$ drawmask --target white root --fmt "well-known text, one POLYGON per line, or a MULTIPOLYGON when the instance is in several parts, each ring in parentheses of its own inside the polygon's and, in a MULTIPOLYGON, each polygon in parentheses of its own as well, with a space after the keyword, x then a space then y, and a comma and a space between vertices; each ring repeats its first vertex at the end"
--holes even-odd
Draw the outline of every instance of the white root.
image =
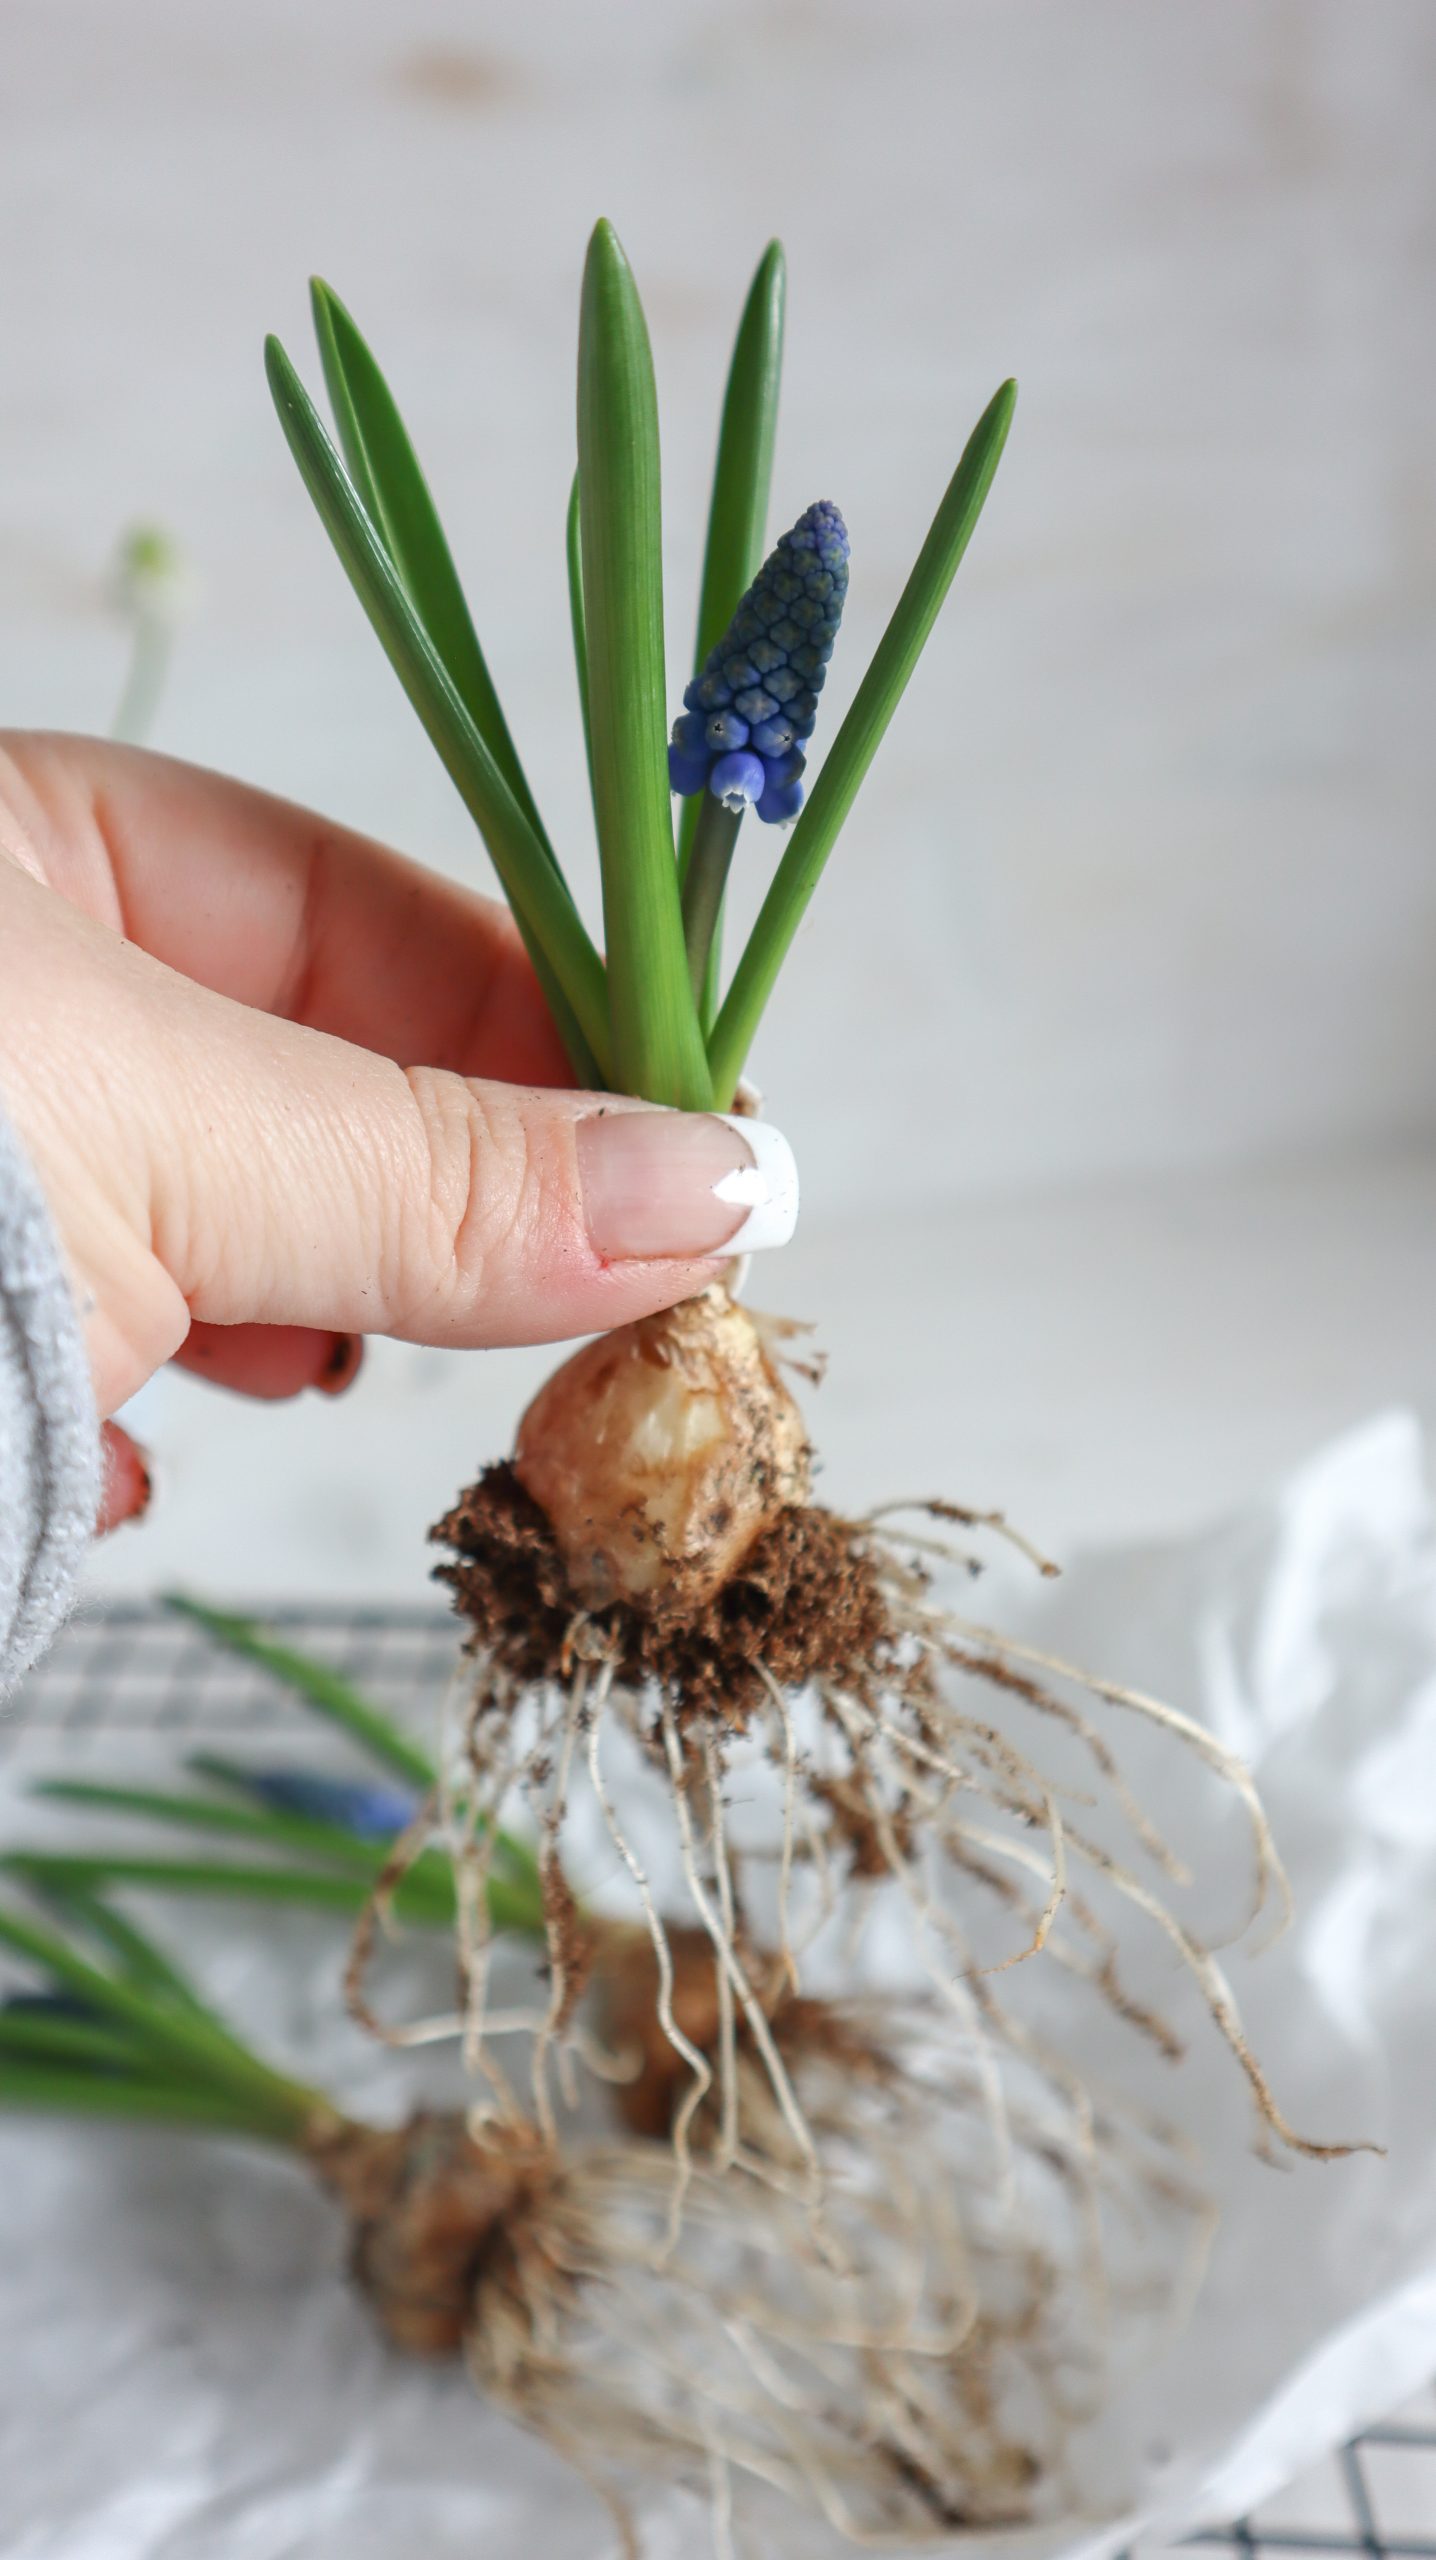
MULTIPOLYGON (((518 2265, 532 2265, 531 2300, 515 2301, 510 2270, 492 2297, 480 2280, 471 2356, 484 2390, 562 2448, 581 2450, 587 2475, 620 2507, 624 2480, 659 2473, 706 2499, 712 2529, 739 2544, 743 2477, 800 2499, 856 2548, 903 2550, 967 2526, 1028 2518, 1037 2479, 1056 2490, 1067 2436, 1097 2407, 1102 2391, 1100 2284, 1088 2227, 1093 2215, 1140 2202, 1186 2237, 1197 2200, 1174 2191, 1170 2154, 1109 2114, 1092 2111, 1083 2141, 1068 2143, 1053 2081, 1040 2064, 1016 2063, 1009 2108, 1024 2181, 1010 2215, 999 2215, 966 2164, 961 2140, 977 2085, 971 2072, 933 2081, 930 2017, 895 2085, 854 2093, 841 2066, 815 2068, 809 2095, 814 2133, 830 2164, 829 2200, 842 2263, 816 2251, 804 2194, 695 2163, 678 2247, 668 2241, 668 2172, 656 2148, 600 2152, 563 2169, 518 2265)), ((1140 2271, 1124 2291, 1140 2334, 1150 2335, 1150 2287, 1140 2271)), ((902 2015, 884 2010, 896 2058, 907 2030, 902 2015)))
POLYGON ((793 1716, 782 1688, 765 1666, 759 1667, 776 1718, 782 1753, 784 1776, 783 1810, 777 1906, 778 1949, 783 1978, 794 1993, 800 1989, 800 1973, 794 1949, 791 1930, 791 1905, 798 1780, 798 1745, 793 1716))
MULTIPOLYGON (((565 1698, 559 1758, 551 1792, 541 1818, 540 1874, 547 1906, 568 1896, 568 1890, 558 1850, 567 1806, 572 1761, 586 1704, 587 1666, 581 1666, 565 1698)), ((556 2142, 557 2133, 548 2081, 548 2058, 572 2005, 569 1980, 570 1952, 563 1938, 551 1928, 551 1989, 549 2005, 535 2042, 532 2067, 532 2081, 535 2117, 541 2133, 549 2144, 556 2142)))
POLYGON ((671 1776, 685 1874, 693 1906, 713 1943, 719 1971, 720 1996, 724 1979, 731 1985, 762 2059, 786 2126, 810 2175, 813 2206, 821 2200, 822 2174, 814 2142, 773 2039, 769 2023, 751 1987, 730 1934, 726 1932, 698 1875, 683 1758, 671 1705, 665 1700, 661 1708, 663 1737, 671 1776))
MULTIPOLYGON (((989 1529, 1019 1552, 1044 1578, 1059 1578, 1062 1568, 1042 1551, 999 1510, 976 1511, 936 1497, 909 1500, 892 1500, 872 1508, 862 1515, 862 1525, 875 1525, 889 1518, 917 1512, 968 1527, 989 1529)), ((933 1551, 966 1564, 967 1558, 945 1541, 931 1540, 933 1551)), ((908 1533, 904 1542, 912 1543, 908 1533)))
POLYGON ((1292 1914, 1291 1889, 1253 1780, 1243 1763, 1192 1718, 1144 1692, 1105 1680, 1041 1649, 951 1615, 946 1622, 956 1634, 987 1647, 998 1658, 1027 1663, 1054 1676, 1069 1680, 1109 1704, 1132 1712, 1183 1741, 1239 1797, 1247 1813, 1255 1853, 1256 1869, 1253 1899, 1246 1926, 1252 1926, 1274 1894, 1280 1912, 1273 1938, 1289 1925, 1292 1914))
POLYGON ((687 2188, 692 2172, 691 2133, 693 2118, 713 2084, 713 2070, 707 2058, 680 2029, 674 2016, 674 1968, 670 1942, 645 1872, 620 1826, 600 1769, 601 1716, 608 1692, 606 1684, 597 1698, 589 1739, 589 1770, 595 1796, 614 1845, 636 1887, 655 1956, 658 1979, 656 2013, 663 2035, 691 2072, 690 2086, 673 2119, 672 2142, 675 2168, 665 2249, 670 2251, 676 2243, 687 2188))

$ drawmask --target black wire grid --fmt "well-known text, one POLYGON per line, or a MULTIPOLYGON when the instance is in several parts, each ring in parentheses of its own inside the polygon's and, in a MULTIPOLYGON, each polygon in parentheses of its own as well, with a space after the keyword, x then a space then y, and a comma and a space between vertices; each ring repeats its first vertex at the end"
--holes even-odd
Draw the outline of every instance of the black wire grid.
MULTIPOLYGON (((187 1738, 295 1727, 295 1705, 269 1674, 218 1648, 197 1625, 148 1603, 115 1601, 91 1606, 76 1618, 0 1719, 0 1751, 49 1744, 99 1734, 187 1738)), ((1354 2560, 1436 2560, 1436 2392, 1435 2385, 1395 2421, 1372 2428, 1326 2463, 1303 2475, 1247 2518, 1193 2537, 1194 2544, 1242 2560, 1261 2560, 1264 2554, 1354 2555, 1354 2560)), ((265 1628, 331 1665, 418 1735, 428 1740, 459 1651, 458 1628, 441 1607, 421 1604, 408 1607, 286 1607, 265 1612, 265 1628)))
POLYGON ((1365 2560, 1432 2560, 1436 2552, 1436 2389, 1434 2385, 1401 2413, 1400 2420, 1373 2426, 1325 2463, 1300 2477, 1250 2516, 1192 2537, 1193 2544, 1232 2555, 1234 2560, 1261 2560, 1262 2554, 1363 2555, 1365 2560))
MULTIPOLYGON (((272 1675, 219 1647, 198 1624, 147 1602, 114 1601, 89 1607, 76 1617, 0 1718, 0 1751, 101 1732, 130 1737, 214 1738, 221 1732, 295 1731, 301 1711, 272 1675)), ((432 1741, 437 1711, 460 1651, 460 1627, 437 1603, 402 1607, 281 1607, 263 1612, 264 1630, 331 1665, 406 1727, 432 1741)), ((316 1718, 305 1717, 318 1742, 323 1729, 316 1718)))

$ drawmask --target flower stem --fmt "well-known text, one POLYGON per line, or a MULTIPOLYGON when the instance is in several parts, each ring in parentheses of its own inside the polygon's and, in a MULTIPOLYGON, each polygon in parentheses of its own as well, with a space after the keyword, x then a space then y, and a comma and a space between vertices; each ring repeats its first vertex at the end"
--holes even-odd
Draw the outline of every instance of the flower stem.
POLYGON ((143 743, 150 735, 163 691, 171 653, 173 630, 170 620, 151 611, 137 610, 133 618, 130 660, 122 692, 111 723, 110 735, 117 741, 130 744, 143 743))
POLYGON ((729 809, 709 790, 696 795, 700 802, 690 844, 689 860, 682 892, 684 932, 693 992, 700 1005, 710 981, 710 966, 722 912, 728 874, 743 813, 729 809))

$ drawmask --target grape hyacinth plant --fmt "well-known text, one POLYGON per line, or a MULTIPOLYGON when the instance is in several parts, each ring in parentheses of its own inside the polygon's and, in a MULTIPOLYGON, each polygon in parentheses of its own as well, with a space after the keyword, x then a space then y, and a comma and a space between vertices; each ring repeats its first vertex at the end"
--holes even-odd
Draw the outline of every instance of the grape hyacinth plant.
MULTIPOLYGON (((1190 1879, 1123 1775, 1109 1727, 1143 1724, 1240 1804, 1251 1845, 1251 1920, 1282 1911, 1286 1880, 1248 1773, 1189 1717, 966 1614, 975 1542, 997 1536, 1052 1571, 998 1514, 940 1500, 842 1514, 814 1500, 809 1434, 789 1383, 796 1328, 748 1310, 734 1265, 725 1284, 581 1347, 531 1399, 508 1460, 486 1466, 434 1530, 468 1657, 432 1756, 331 1675, 234 1619, 190 1608, 358 1742, 386 1783, 201 1758, 187 1793, 61 1780, 51 1798, 230 1839, 234 1855, 204 1861, 24 1850, 4 1862, 28 1891, 68 1897, 165 2007, 160 2021, 21 1919, 0 1919, 0 1938, 104 2018, 48 2013, 39 2033, 74 2043, 77 2067, 3 2066, 0 2094, 75 2096, 81 2042, 94 2106, 144 2108, 156 2076, 193 2121, 241 2121, 299 2144, 352 2204, 391 2193, 359 2264, 403 2272, 402 2318, 439 2279, 429 2243, 478 2188, 482 2229, 445 2315, 480 2379, 598 2473, 612 2460, 707 2479, 721 2533, 742 2472, 806 2498, 853 2540, 904 2542, 1037 2514, 1073 2402, 1067 2351, 1099 2342, 1121 2272, 1107 2202, 1178 2193, 1173 2151, 1138 2163, 1128 2114, 1088 2081, 1082 2033, 1095 2008, 1174 2062, 1187 2032, 1127 1988, 1127 1940, 1150 1934, 1245 2073, 1263 2136, 1328 2157, 1288 2126, 1247 2043, 1226 1975, 1169 1898, 1190 1879), (265 2070, 118 1941, 96 1898, 123 1883, 358 1912, 346 1987, 354 2015, 375 2024, 362 1984, 383 1921, 452 1932, 461 2003, 385 2040, 452 2032, 477 2083, 473 2125, 372 2137, 265 2070), (594 2173, 569 2151, 583 2064, 613 2087, 632 2145, 594 2173), (1061 1969, 1077 2050, 1036 2043, 1003 1975, 1037 1958, 1061 1969), (494 1994, 494 1941, 508 1933, 542 1955, 538 2002, 516 2017, 494 1994), (508 2213, 539 2217, 525 2267, 568 2270, 555 2291, 512 2292, 508 2213), (688 2368, 654 2389, 649 2357, 682 2295, 688 2368), (575 2301, 614 2274, 609 2326, 582 2334, 575 2301), (1061 2202, 1080 2228, 1082 2313, 1072 2316, 1061 2202), (525 2025, 525 2094, 496 2048, 525 2025), (896 1947, 912 1980, 872 1999, 896 1947), (112 2071, 115 2026, 144 2049, 112 2071)), ((1012 421, 1015 386, 1002 384, 972 431, 874 653, 817 755, 818 711, 849 585, 848 528, 824 498, 767 548, 786 282, 777 244, 761 260, 742 313, 723 402, 693 654, 677 722, 665 659, 657 392, 635 277, 608 223, 589 242, 580 304, 575 471, 565 523, 568 607, 602 889, 602 935, 585 923, 504 713, 435 504, 387 381, 343 304, 316 282, 312 306, 337 445, 276 339, 266 349, 269 386, 304 484, 393 668, 484 839, 581 1088, 734 1119, 750 1048, 808 906, 980 519, 1012 421), (730 969, 722 951, 726 890, 746 816, 745 853, 770 871, 755 920, 730 969)))
MULTIPOLYGON (((953 2164, 985 2128, 969 2091, 950 2148, 932 2141, 916 2083, 896 2116, 865 2090, 856 2113, 877 2115, 871 2150, 845 2136, 833 2169, 827 2254, 807 2247, 803 2205, 781 2174, 743 2193, 709 2162, 694 2164, 681 2225, 674 2228, 666 2154, 620 2133, 558 2145, 531 2124, 432 2104, 386 2124, 351 2114, 324 2088, 276 2067, 233 2029, 167 1947, 101 1893, 48 1888, 45 1898, 0 1897, 0 1954, 28 1986, 0 1998, 0 2106, 261 2145, 318 2186, 347 2226, 349 2274, 392 2350, 436 2364, 463 2356, 478 2391, 574 2465, 607 2504, 625 2560, 642 2550, 632 2485, 656 2479, 711 2502, 721 2554, 737 2553, 750 2490, 759 2490, 758 2529, 771 2525, 774 2490, 864 2547, 927 2544, 940 2534, 1019 2521, 1038 2470, 1052 2477, 1081 2411, 1079 2366, 1069 2358, 1067 2398, 1043 2392, 1042 2347, 1051 2290, 1078 2310, 1087 2295, 1086 2219, 1066 2192, 1070 2170, 1029 2091, 1012 2088, 1013 2216, 1059 2221, 1063 2250, 1013 2249, 993 2227, 962 2244, 952 2208, 953 2164)), ((1192 2217, 1180 2170, 1131 2128, 1083 2127, 1090 2165, 1072 2160, 1091 2206, 1130 2226, 1135 2215, 1192 2217)), ((838 2056, 825 2069, 839 2123, 850 2113, 838 2056)))
MULTIPOLYGON (((469 2053, 483 2052, 486 1891, 514 1801, 538 1827, 556 2022, 572 2021, 582 1967, 561 1850, 579 1797, 600 1822, 656 1950, 656 2008, 671 2018, 671 1922, 711 1942, 729 2153, 736 2158, 731 2072, 742 2033, 754 2037, 818 2195, 819 2168, 742 1950, 762 1934, 750 1903, 770 1859, 779 1879, 767 1931, 790 1951, 846 1875, 856 1918, 887 1896, 903 1914, 917 1964, 945 1986, 959 2035, 992 2012, 953 1978, 952 1892, 970 1891, 972 1801, 1048 1843, 1032 1950, 1051 1941, 1075 1865, 1150 1918, 1153 1897, 1121 1858, 1065 1821, 1052 1783, 1026 1748, 995 1758, 971 1693, 986 1687, 1088 1733, 1068 1686, 1181 1733, 1248 1801, 1256 1850, 1256 1906, 1272 1901, 1279 1872, 1249 1780, 1161 1704, 1074 1670, 934 1603, 926 1577, 955 1563, 941 1523, 1008 1534, 1000 1518, 940 1502, 923 1528, 875 1512, 847 1520, 812 1502, 808 1433, 784 1377, 785 1333, 721 1286, 582 1348, 547 1381, 521 1418, 511 1461, 486 1469, 435 1532, 474 1660, 462 1745, 468 1840, 446 1833, 477 1921, 462 1949, 470 1987, 469 2053), (628 1796, 657 1770, 668 1792, 671 1864, 663 1919, 625 1819, 628 1796), (729 1789, 745 1753, 744 1835, 769 1788, 766 1841, 730 1834, 729 1789)), ((726 1112, 799 923, 920 655, 985 503, 1009 431, 1016 388, 1002 384, 970 436, 901 596, 807 789, 806 759, 848 586, 848 531, 835 505, 820 499, 766 552, 786 287, 776 243, 759 264, 738 329, 720 426, 692 676, 668 736, 657 400, 648 334, 633 274, 610 225, 599 223, 587 249, 579 321, 576 473, 566 522, 569 605, 602 882, 604 955, 584 927, 504 717, 428 488, 379 367, 341 303, 316 284, 313 309, 342 460, 278 343, 269 342, 269 382, 305 484, 407 692, 481 828, 580 1078, 660 1104, 726 1112), (753 930, 725 979, 720 948, 724 887, 747 811, 783 830, 753 930)), ((1240 2028, 1202 1950, 1180 1941, 1224 2032, 1245 2059, 1240 2028)), ((710 2065, 679 2035, 692 2085, 675 2134, 679 2151, 710 2065)), ((1134 1814, 1138 1857, 1169 1858, 1134 1814)), ((534 2104, 547 2121, 544 2039, 534 2104)))
MULTIPOLYGON (((627 2553, 639 2549, 631 2492, 654 2474, 705 2493, 721 2473, 736 2520, 746 2472, 779 2487, 858 2540, 1019 2521, 1040 2479, 1050 2500, 1067 2469, 1069 2439, 1110 2389, 1115 2354, 1102 2306, 1125 2308, 1121 2353, 1129 2362, 1176 2272, 1204 2247, 1210 2215, 1183 2139, 1105 2095, 1047 2075, 1017 2043, 998 2055, 1001 2113, 931 1999, 831 2002, 797 1996, 770 1955, 763 2008, 825 2165, 825 2248, 815 2253, 794 2143, 760 2052, 745 2038, 736 2057, 737 2120, 760 2178, 739 2184, 724 2161, 711 1949, 702 1934, 674 1930, 671 2023, 710 2072, 678 2198, 668 2149, 688 2075, 656 2019, 650 1938, 573 1904, 591 1956, 590 2031, 606 2052, 612 2123, 597 2141, 489 2104, 475 2123, 426 2107, 389 2130, 347 2118, 322 2091, 275 2074, 237 2041, 178 1968, 115 1905, 129 1889, 357 1911, 376 1891, 347 1860, 371 1839, 367 1783, 303 1771, 313 1839, 267 1810, 272 1771, 198 1754, 189 1793, 59 1780, 38 1792, 73 1809, 209 1830, 246 1854, 190 1863, 107 1852, 12 1851, 0 1863, 29 1900, 0 1899, 0 1958, 19 1962, 25 1987, 0 1994, 0 2105, 252 2137, 293 2153, 350 2216, 353 2273, 393 2344, 411 2355, 466 2354, 478 2386, 604 2485, 627 2553), (774 2413, 763 2342, 786 2374, 780 2417, 774 2413), (235 1791, 257 1804, 254 1819, 229 1829, 235 1791), (567 2281, 544 2277, 581 2243, 567 2281)), ((327 1718, 381 1771, 415 1761, 411 1739, 323 1664, 276 1644, 250 1622, 187 1600, 184 1611, 327 1718)), ((452 1932, 456 1901, 431 1893, 414 1867, 394 1891, 392 1918, 452 1932)), ((541 1942, 544 1908, 498 1892, 489 1905, 494 1930, 541 1942)), ((394 1813, 423 1800, 384 1782, 394 1813)))

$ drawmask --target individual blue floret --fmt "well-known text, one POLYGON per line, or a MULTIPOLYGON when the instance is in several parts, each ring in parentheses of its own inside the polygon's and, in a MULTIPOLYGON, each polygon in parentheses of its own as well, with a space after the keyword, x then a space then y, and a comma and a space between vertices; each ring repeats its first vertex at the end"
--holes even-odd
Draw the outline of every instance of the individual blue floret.
POLYGON ((369 1781, 340 1779, 307 1770, 272 1768, 253 1771, 248 1780, 255 1794, 272 1809, 339 1826, 359 1838, 389 1841, 408 1826, 418 1810, 418 1797, 403 1789, 369 1781))
POLYGON ((675 744, 669 746, 668 755, 670 789, 674 794, 687 797, 699 793, 705 788, 712 761, 706 752, 690 754, 675 744))
POLYGON ((762 759, 746 750, 723 754, 715 760, 707 777, 707 787, 729 811, 740 813, 749 805, 760 801, 767 787, 767 773, 762 759))
POLYGON ((800 780, 785 784, 769 783, 756 803, 756 813, 760 820, 770 824, 785 823, 796 817, 803 801, 803 787, 800 780))
POLYGON ((803 741, 810 737, 847 590, 850 546, 841 514, 830 502, 820 500, 808 509, 767 558, 728 627, 684 692, 684 712, 674 725, 669 753, 670 787, 682 797, 708 789, 734 812, 753 805, 766 823, 787 823, 802 805, 803 741))

